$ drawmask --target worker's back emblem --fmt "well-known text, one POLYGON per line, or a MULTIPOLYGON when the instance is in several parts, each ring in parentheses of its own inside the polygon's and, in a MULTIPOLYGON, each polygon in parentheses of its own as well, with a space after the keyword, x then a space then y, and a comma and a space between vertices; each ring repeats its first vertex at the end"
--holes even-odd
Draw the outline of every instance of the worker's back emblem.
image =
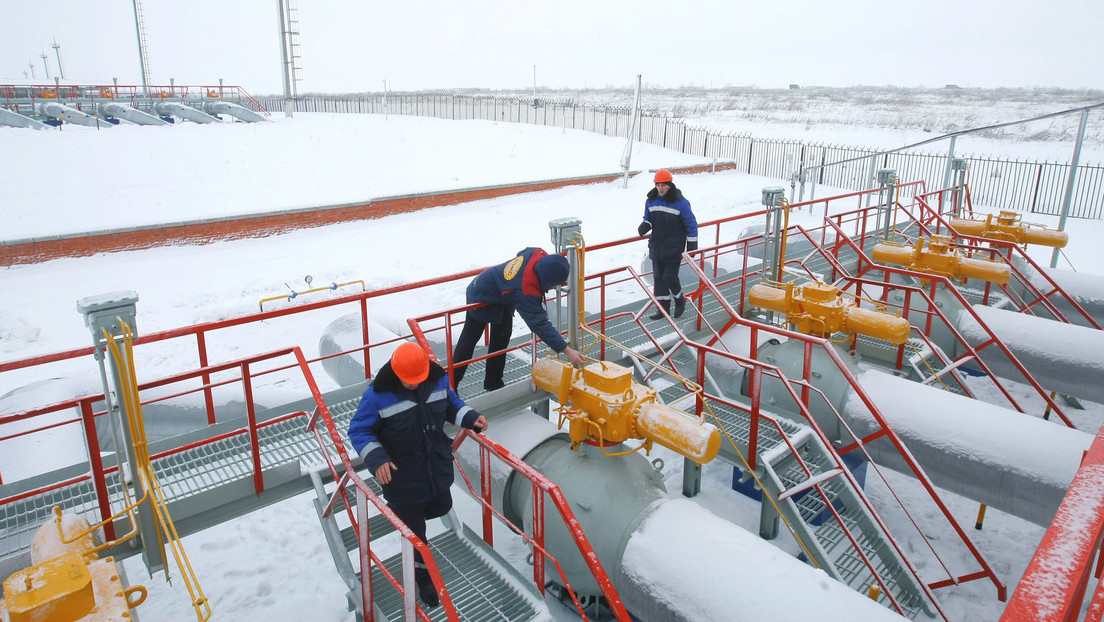
POLYGON ((513 279, 519 272, 524 262, 524 256, 519 256, 506 264, 504 268, 504 277, 507 281, 513 279))

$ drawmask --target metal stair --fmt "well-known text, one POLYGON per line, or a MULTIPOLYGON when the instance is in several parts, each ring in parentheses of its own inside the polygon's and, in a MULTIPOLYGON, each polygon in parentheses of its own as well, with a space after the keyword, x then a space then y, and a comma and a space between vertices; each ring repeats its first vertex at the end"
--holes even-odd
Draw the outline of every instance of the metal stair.
MULTIPOLYGON (((868 558, 884 588, 876 600, 892 609, 891 596, 909 619, 938 619, 923 581, 898 554, 861 492, 852 486, 852 479, 842 475, 842 460, 824 445, 808 425, 783 416, 768 415, 778 426, 760 422, 757 443, 758 462, 755 475, 808 552, 813 562, 834 578, 863 593, 878 582, 861 557, 868 558), (828 501, 813 489, 778 500, 786 491, 819 477, 826 478, 818 484, 828 501), (828 503, 833 505, 843 524, 828 509, 828 503), (853 537, 858 549, 850 542, 853 537)), ((718 457, 740 470, 744 481, 751 478, 744 460, 750 443, 751 423, 747 412, 712 400, 710 405, 718 425, 735 446, 724 442, 718 457)), ((664 403, 675 404, 692 395, 682 384, 663 381, 657 392, 664 403)), ((692 370, 692 361, 676 353, 672 358, 676 368, 692 370)), ((731 400, 744 403, 747 398, 727 396, 731 400)))
POLYGON ((819 476, 827 477, 819 486, 825 493, 823 497, 810 489, 807 494, 797 494, 778 501, 777 506, 804 543, 818 566, 840 581, 861 592, 865 592, 878 582, 868 566, 862 560, 863 555, 870 561, 885 587, 876 600, 891 609, 890 594, 909 619, 934 619, 936 615, 920 579, 898 555, 851 483, 842 473, 832 476, 832 471, 840 468, 827 449, 814 434, 809 433, 799 437, 796 445, 800 458, 787 451, 765 455, 773 458, 764 461, 761 481, 766 492, 775 500, 787 490, 819 476), (833 505, 840 520, 827 511, 829 502, 833 505), (801 462, 812 472, 807 476, 801 462), (848 533, 859 546, 856 550, 848 533))
MULTIPOLYGON (((457 519, 453 511, 443 519, 447 530, 429 538, 428 544, 446 587, 461 620, 509 622, 531 620, 546 615, 546 606, 539 592, 496 552, 457 519)), ((314 500, 320 522, 337 569, 348 589, 347 596, 349 610, 356 612, 357 620, 364 620, 360 570, 353 565, 359 545, 354 529, 342 511, 324 515, 324 510, 333 491, 328 491, 319 471, 310 474, 318 497, 314 500)), ((377 566, 372 567, 375 619, 393 621, 403 619, 403 597, 377 566)), ((373 546, 388 551, 386 539, 397 530, 384 515, 376 513, 369 518, 369 530, 373 546)), ((383 559, 383 564, 393 576, 402 577, 401 552, 383 559)), ((444 607, 437 607, 426 612, 431 621, 447 620, 444 607)), ((356 507, 355 487, 349 486, 346 491, 351 507, 356 507)), ((365 478, 368 485, 379 495, 381 487, 374 478, 365 478)))

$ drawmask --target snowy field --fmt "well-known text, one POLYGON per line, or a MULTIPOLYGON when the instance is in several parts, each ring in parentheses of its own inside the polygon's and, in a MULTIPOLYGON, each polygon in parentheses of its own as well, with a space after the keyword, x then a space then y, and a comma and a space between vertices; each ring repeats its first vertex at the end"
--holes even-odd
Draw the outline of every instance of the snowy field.
MULTIPOLYGON (((272 123, 158 128, 121 127, 106 131, 75 127, 46 133, 0 128, 0 151, 21 154, 0 170, 0 191, 5 198, 3 240, 347 202, 399 194, 617 172, 624 141, 553 128, 396 117, 297 114, 292 120, 274 114, 272 123)), ((252 313, 260 299, 303 288, 304 276, 312 275, 315 283, 362 281, 371 290, 495 264, 526 246, 550 247, 548 221, 565 216, 579 216, 588 245, 634 236, 651 178, 645 174, 621 183, 597 184, 432 209, 382 219, 309 229, 268 238, 124 252, 0 269, 0 360, 8 361, 83 346, 90 341, 73 301, 85 296, 124 289, 138 292, 138 329, 145 333, 252 313)), ((185 546, 219 620, 352 620, 308 496, 302 496, 185 539, 185 546)), ((782 181, 728 172, 675 177, 701 222, 760 209, 761 189, 782 181)), ((1044 530, 990 509, 984 530, 970 532, 1011 592, 1044 530)), ((40 404, 55 390, 90 392, 100 390, 92 360, 58 365, 59 382, 13 373, 0 378, 0 413, 40 404), (20 387, 42 379, 50 390, 21 392, 20 387)), ((147 620, 188 620, 192 615, 182 583, 167 586, 160 576, 148 580, 138 559, 126 563, 131 580, 150 587, 150 598, 137 611, 147 620)), ((1002 609, 990 584, 979 581, 936 593, 954 620, 997 620, 1002 609)), ((711 463, 698 503, 755 528, 756 505, 727 493, 732 469, 711 463)), ((1069 260, 1080 271, 1104 275, 1094 241, 1102 231, 1099 222, 1071 221, 1069 260)), ((416 312, 460 305, 464 282, 435 298, 388 310, 372 321, 395 326, 416 312)), ((688 166, 702 160, 647 145, 636 145, 633 169, 688 166)), ((212 358, 225 361, 285 344, 242 342, 214 344, 212 358)), ((641 262, 644 246, 631 246, 620 254, 602 255, 588 270, 641 262)), ((160 377, 180 370, 170 355, 138 361, 142 377, 160 377)), ((978 504, 949 494, 945 496, 961 524, 973 526, 978 504)), ((868 144, 874 134, 887 143, 901 138, 899 131, 855 127, 849 144, 868 144)), ((305 326, 284 336, 315 356, 319 326, 305 326)), ((668 489, 678 497, 681 460, 666 459, 668 489)), ((906 495, 919 494, 912 480, 890 474, 894 487, 906 495)), ((0 472, 7 473, 26 457, 0 451, 0 472)), ((1092 404, 1087 417, 1098 426, 1104 415, 1092 404)), ((868 492, 877 502, 888 494, 874 484, 868 492)), ((461 513, 471 517, 471 505, 459 503, 461 513)), ((779 602, 794 597, 779 587, 779 602)), ((1049 251, 1035 257, 1049 264, 1049 251)))

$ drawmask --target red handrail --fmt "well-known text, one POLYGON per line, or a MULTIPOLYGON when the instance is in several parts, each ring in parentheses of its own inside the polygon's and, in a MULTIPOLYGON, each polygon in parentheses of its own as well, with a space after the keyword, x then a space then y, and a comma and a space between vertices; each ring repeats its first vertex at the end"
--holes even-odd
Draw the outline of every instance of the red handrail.
MULTIPOLYGON (((1104 426, 1093 440, 1071 485, 1017 586, 1001 618, 1001 622, 1037 622, 1073 621, 1080 619, 1085 593, 1093 574, 1093 562, 1099 554, 1104 537, 1104 426)), ((1104 607, 1104 586, 1098 582, 1085 620, 1099 620, 1104 607)), ((1099 567, 1094 577, 1100 578, 1099 567)))

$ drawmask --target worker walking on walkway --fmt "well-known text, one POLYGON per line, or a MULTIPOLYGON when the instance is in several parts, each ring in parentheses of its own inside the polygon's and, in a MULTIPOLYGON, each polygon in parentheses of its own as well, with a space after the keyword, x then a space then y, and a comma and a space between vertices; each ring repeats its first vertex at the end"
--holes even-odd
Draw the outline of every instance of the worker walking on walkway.
MULTIPOLYGON (((426 520, 446 515, 453 505, 450 488, 454 480, 452 440, 442 429, 446 421, 480 433, 489 427, 485 417, 465 404, 449 386, 445 370, 430 360, 425 350, 416 343, 404 342, 395 349, 389 362, 382 367, 362 397, 357 410, 349 424, 348 437, 363 462, 380 483, 389 507, 422 541, 426 542, 426 520)), ((429 607, 439 606, 439 597, 420 554, 415 550, 415 577, 420 598, 429 607)))
MULTIPOLYGON (((476 345, 486 329, 490 325, 488 354, 505 350, 511 337, 514 311, 519 312, 529 329, 554 351, 565 354, 572 364, 585 366, 586 360, 580 353, 569 346, 560 333, 550 322, 544 304, 545 292, 567 283, 570 271, 569 261, 560 254, 549 255, 541 248, 530 247, 522 250, 511 260, 485 270, 475 277, 466 289, 467 304, 482 303, 487 305, 468 311, 454 351, 453 387, 458 387, 467 369, 467 365, 460 365, 471 359, 476 345)), ((487 359, 484 390, 493 391, 504 386, 505 354, 487 359)))
MULTIPOLYGON (((652 231, 648 243, 653 272, 653 291, 662 309, 670 313, 674 301, 673 318, 679 318, 685 310, 685 298, 682 294, 679 273, 683 252, 698 250, 697 223, 689 202, 674 184, 671 172, 661 168, 654 176, 655 187, 647 194, 642 223, 638 227, 639 236, 643 236, 652 231)), ((654 320, 661 319, 663 314, 659 309, 648 318, 654 320)))

